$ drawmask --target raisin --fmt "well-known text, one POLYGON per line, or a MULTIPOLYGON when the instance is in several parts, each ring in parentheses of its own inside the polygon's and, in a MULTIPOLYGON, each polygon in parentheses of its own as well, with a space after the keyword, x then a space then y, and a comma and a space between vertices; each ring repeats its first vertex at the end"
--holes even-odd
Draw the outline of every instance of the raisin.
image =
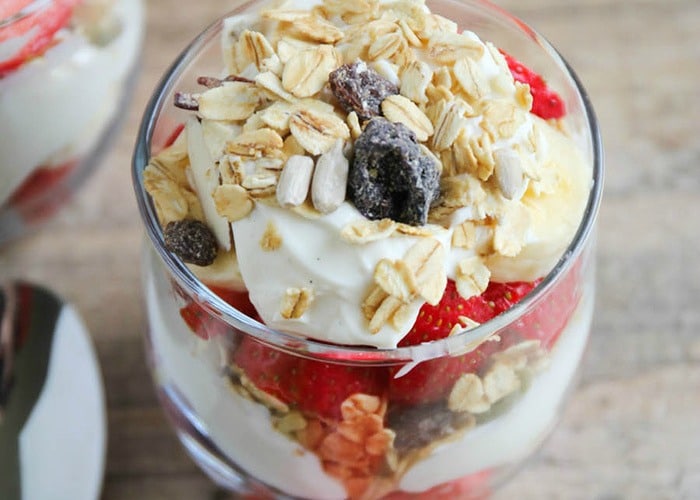
POLYGON ((213 263, 217 254, 217 243, 214 235, 210 229, 203 222, 193 219, 186 219, 178 221, 174 221, 167 224, 164 230, 164 237, 165 247, 170 251, 179 257, 185 262, 201 266, 207 266, 213 263))
POLYGON ((381 115, 380 104, 389 95, 398 94, 398 87, 380 75, 363 61, 357 61, 350 64, 344 64, 329 74, 330 87, 334 95, 346 112, 355 111, 359 119, 364 121, 381 115))
POLYGON ((197 83, 208 88, 209 89, 222 86, 226 82, 236 82, 255 83, 254 80, 249 79, 241 76, 235 75, 230 75, 222 79, 214 77, 205 76, 201 76, 197 78, 197 83))
POLYGON ((437 404, 414 406, 396 406, 388 414, 388 425, 396 434, 394 445, 395 449, 401 454, 407 453, 411 450, 424 447, 437 440, 445 437, 472 423, 472 415, 466 412, 462 413, 451 412, 442 402, 437 404))
POLYGON ((197 111, 199 108, 199 102, 197 94, 181 92, 176 92, 174 95, 174 106, 178 108, 190 111, 197 111))
POLYGON ((349 198, 364 216, 372 220, 386 218, 412 225, 424 225, 427 221, 428 213, 431 205, 439 196, 439 171, 435 161, 421 150, 414 133, 403 124, 390 122, 383 117, 376 117, 369 121, 363 132, 355 142, 354 157, 350 168, 348 182, 349 198))

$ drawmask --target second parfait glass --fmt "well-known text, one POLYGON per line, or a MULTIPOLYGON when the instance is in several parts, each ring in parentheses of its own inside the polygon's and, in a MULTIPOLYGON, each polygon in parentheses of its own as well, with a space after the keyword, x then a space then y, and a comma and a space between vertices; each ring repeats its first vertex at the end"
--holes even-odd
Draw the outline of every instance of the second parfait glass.
POLYGON ((135 78, 144 25, 142 0, 27 0, 4 4, 0 9, 0 163, 0 245, 27 233, 47 220, 69 199, 95 167, 125 114, 135 78))

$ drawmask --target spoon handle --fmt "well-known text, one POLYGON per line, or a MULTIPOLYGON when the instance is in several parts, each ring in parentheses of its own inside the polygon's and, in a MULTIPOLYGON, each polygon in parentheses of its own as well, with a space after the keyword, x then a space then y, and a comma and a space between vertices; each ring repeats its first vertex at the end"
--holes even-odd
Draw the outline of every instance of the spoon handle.
POLYGON ((48 372, 55 327, 62 305, 61 301, 52 294, 42 289, 23 283, 15 283, 10 294, 14 293, 16 298, 16 306, 13 311, 7 307, 12 301, 4 300, 3 316, 10 314, 14 323, 12 343, 13 350, 2 349, 3 372, 7 373, 8 364, 11 371, 7 377, 3 376, 3 387, 7 387, 5 406, 0 426, 0 498, 9 500, 21 498, 21 479, 19 445, 20 433, 28 420, 42 392, 48 372))

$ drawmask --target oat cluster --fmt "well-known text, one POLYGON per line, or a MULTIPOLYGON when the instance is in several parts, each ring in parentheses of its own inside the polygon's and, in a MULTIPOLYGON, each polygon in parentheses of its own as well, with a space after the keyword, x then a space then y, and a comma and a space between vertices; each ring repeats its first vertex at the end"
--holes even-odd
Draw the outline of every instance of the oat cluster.
POLYGON ((454 412, 467 412, 473 415, 483 414, 491 410, 493 405, 511 395, 520 391, 533 375, 544 370, 549 362, 549 357, 547 353, 541 346, 539 340, 526 340, 492 355, 492 363, 482 377, 474 373, 465 373, 455 382, 448 399, 448 408, 454 412))

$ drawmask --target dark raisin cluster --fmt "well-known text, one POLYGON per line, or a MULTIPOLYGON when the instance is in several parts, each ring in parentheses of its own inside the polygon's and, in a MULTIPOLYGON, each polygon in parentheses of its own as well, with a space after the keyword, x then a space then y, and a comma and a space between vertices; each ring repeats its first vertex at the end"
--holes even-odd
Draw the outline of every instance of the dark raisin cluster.
POLYGON ((443 403, 428 405, 422 405, 414 407, 398 407, 388 413, 388 426, 396 432, 394 446, 399 453, 406 453, 414 449, 418 449, 430 444, 436 440, 451 435, 470 423, 472 417, 468 412, 460 413, 451 412, 443 403))
POLYGON ((207 225, 198 220, 192 219, 186 219, 178 221, 174 221, 167 224, 164 230, 164 237, 165 247, 170 251, 179 257, 185 262, 201 266, 207 266, 213 263, 217 255, 218 246, 214 235, 207 225))
POLYGON ((421 150, 414 133, 403 124, 390 122, 383 117, 376 117, 369 121, 362 133, 355 142, 354 157, 350 167, 348 182, 348 190, 350 199, 364 216, 372 220, 386 218, 412 225, 426 225, 429 208, 439 195, 439 172, 435 161, 421 150))
POLYGON ((353 63, 340 66, 329 74, 329 83, 332 91, 338 101, 347 113, 355 111, 361 121, 368 120, 375 116, 381 116, 381 103, 387 96, 398 94, 398 87, 380 75, 363 61, 358 61, 353 63))

